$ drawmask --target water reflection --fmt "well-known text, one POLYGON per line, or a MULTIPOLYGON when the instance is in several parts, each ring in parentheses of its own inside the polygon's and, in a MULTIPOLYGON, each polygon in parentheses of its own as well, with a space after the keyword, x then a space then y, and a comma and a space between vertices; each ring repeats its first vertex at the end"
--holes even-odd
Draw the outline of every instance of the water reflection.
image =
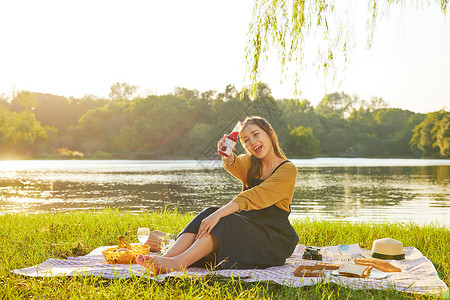
MULTIPOLYGON (((213 205, 223 205, 230 201, 241 189, 240 183, 222 169, 220 162, 216 161, 200 164, 196 161, 61 161, 30 161, 26 162, 0 162, 0 207, 2 212, 47 212, 114 207, 134 211, 147 211, 156 209, 177 207, 182 212, 199 212, 205 207, 213 205)), ((387 160, 384 167, 380 160, 371 160, 321 159, 317 160, 292 160, 298 167, 298 176, 292 206, 292 216, 350 220, 371 220, 376 221, 387 220, 404 221, 413 220, 420 223, 437 222, 450 225, 450 160, 439 160, 440 166, 423 160, 398 160, 396 166, 392 160, 387 160)))
POLYGON ((347 167, 325 168, 301 168, 293 202, 293 214, 299 216, 311 215, 321 218, 360 220, 368 219, 375 220, 390 220, 403 221, 414 220, 420 222, 430 222, 437 221, 441 223, 450 224, 450 212, 449 207, 450 201, 449 174, 450 170, 449 166, 390 167, 347 167))

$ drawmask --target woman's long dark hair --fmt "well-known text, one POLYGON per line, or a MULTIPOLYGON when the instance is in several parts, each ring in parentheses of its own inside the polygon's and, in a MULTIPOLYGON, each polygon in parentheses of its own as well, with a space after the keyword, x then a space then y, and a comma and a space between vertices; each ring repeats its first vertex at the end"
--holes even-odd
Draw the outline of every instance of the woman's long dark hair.
POLYGON ((261 117, 257 116, 252 116, 246 118, 243 122, 241 130, 239 135, 241 143, 244 147, 251 157, 251 165, 247 173, 246 181, 243 188, 251 187, 252 182, 254 178, 262 176, 262 169, 261 171, 262 164, 260 159, 254 156, 249 152, 245 146, 245 144, 242 140, 242 133, 245 127, 250 124, 254 124, 256 125, 266 132, 271 139, 275 154, 281 158, 287 159, 286 155, 279 145, 279 141, 276 133, 271 126, 268 121, 261 117))

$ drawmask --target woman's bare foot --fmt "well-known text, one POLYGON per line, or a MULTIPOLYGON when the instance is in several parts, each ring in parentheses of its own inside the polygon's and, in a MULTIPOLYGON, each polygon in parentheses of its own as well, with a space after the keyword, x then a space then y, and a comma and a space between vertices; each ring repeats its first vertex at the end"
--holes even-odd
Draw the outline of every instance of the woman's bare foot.
POLYGON ((187 267, 182 264, 176 259, 171 257, 167 257, 157 256, 158 257, 154 257, 152 261, 153 265, 152 266, 155 273, 158 274, 168 273, 174 271, 179 271, 187 267))
POLYGON ((151 254, 147 255, 144 255, 140 254, 136 259, 136 263, 148 269, 152 269, 152 268, 154 264, 153 259, 158 256, 156 255, 151 254))

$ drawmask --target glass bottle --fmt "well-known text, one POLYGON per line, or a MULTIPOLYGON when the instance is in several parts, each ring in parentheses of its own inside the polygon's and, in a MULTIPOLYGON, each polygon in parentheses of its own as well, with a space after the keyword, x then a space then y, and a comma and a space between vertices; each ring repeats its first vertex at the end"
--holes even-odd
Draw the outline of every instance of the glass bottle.
POLYGON ((230 156, 238 140, 239 132, 242 128, 242 124, 239 120, 238 122, 231 133, 227 135, 227 137, 225 140, 224 144, 220 150, 219 149, 219 154, 223 156, 228 157, 230 156))

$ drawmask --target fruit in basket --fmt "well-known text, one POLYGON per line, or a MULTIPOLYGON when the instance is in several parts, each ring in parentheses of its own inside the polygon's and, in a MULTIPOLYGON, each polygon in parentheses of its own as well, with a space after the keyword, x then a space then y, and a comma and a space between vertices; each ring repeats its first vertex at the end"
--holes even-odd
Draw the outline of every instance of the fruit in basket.
POLYGON ((120 236, 119 239, 118 249, 125 248, 129 250, 133 250, 132 249, 131 245, 127 242, 126 241, 124 236, 120 236))

